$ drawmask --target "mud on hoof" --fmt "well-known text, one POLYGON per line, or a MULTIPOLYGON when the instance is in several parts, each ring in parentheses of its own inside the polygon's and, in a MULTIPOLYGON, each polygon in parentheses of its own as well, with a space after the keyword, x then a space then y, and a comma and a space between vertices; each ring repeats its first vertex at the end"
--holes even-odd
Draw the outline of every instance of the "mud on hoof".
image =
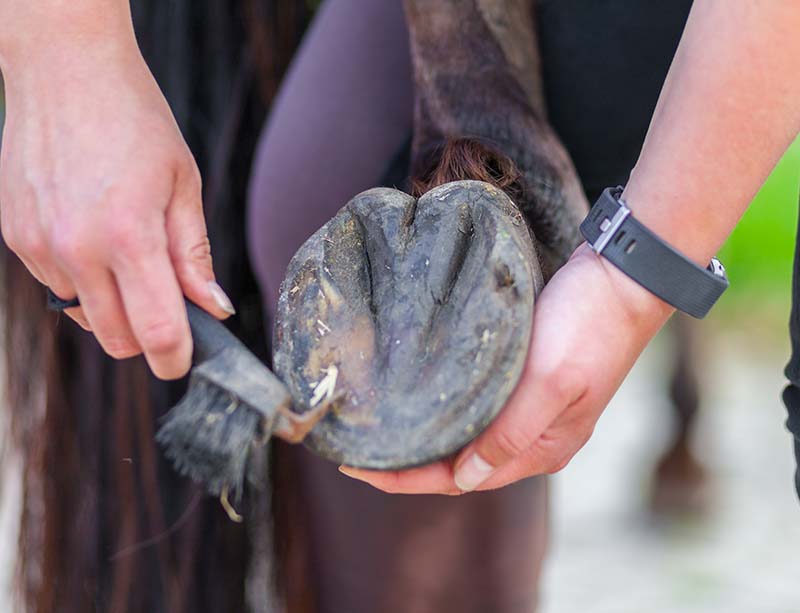
POLYGON ((528 348, 535 295, 542 286, 541 270, 528 227, 517 208, 504 193, 487 183, 463 181, 438 186, 417 200, 402 192, 382 187, 359 194, 308 240, 292 259, 281 289, 275 330, 274 365, 277 375, 290 387, 296 411, 304 412, 326 400, 335 399, 333 408, 306 438, 306 444, 317 454, 351 466, 387 469, 419 465, 449 455, 475 437, 500 410, 519 378, 528 348))

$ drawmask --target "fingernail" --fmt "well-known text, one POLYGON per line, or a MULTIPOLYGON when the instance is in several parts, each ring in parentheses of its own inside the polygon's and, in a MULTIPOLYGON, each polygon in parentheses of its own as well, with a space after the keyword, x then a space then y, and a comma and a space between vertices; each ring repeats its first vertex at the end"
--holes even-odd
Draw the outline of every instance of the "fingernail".
POLYGON ((208 286, 210 293, 219 307, 221 309, 227 313, 232 315, 236 313, 231 301, 219 284, 214 281, 209 281, 208 286))
POLYGON ((466 460, 456 471, 454 478, 457 487, 461 490, 465 492, 471 491, 475 489, 488 479, 494 471, 494 468, 479 455, 475 453, 466 460))
POLYGON ((353 474, 349 468, 341 464, 338 468, 339 471, 345 475, 349 477, 353 477, 353 474))

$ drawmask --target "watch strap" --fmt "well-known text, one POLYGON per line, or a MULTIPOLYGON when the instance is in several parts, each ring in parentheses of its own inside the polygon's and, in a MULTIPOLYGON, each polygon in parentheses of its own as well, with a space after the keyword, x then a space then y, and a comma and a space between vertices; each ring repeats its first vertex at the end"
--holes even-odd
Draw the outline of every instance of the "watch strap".
POLYGON ((697 318, 703 318, 729 285, 723 266, 715 257, 708 268, 702 268, 669 245, 637 220, 620 199, 623 187, 605 189, 580 226, 581 233, 596 252, 606 258, 629 277, 672 306, 697 318))

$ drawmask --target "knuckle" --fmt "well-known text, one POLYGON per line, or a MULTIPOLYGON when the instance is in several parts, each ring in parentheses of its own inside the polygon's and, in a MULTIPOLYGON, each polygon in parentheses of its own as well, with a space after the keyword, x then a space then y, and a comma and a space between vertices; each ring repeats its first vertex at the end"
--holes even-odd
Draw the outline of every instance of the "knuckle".
POLYGON ((128 222, 120 228, 115 228, 111 234, 112 240, 109 250, 112 265, 130 266, 139 262, 147 255, 160 252, 166 248, 166 243, 163 236, 163 231, 159 232, 156 228, 149 228, 145 225, 128 222))
POLYGON ((30 229, 20 241, 20 248, 23 253, 34 261, 40 260, 48 254, 49 250, 48 246, 41 232, 36 229, 30 229))
POLYGON ((211 258, 211 246, 209 237, 205 236, 189 248, 189 259, 194 262, 204 264, 210 262, 211 258))
POLYGON ((21 250, 19 242, 17 233, 9 227, 9 225, 3 222, 2 227, 2 236, 5 243, 8 248, 12 251, 16 253, 21 253, 21 250))
POLYGON ((115 223, 111 223, 107 235, 113 253, 125 258, 133 256, 134 257, 144 252, 148 249, 148 238, 147 233, 143 231, 141 223, 136 219, 128 214, 119 218, 115 223))
POLYGON ((576 395, 580 385, 583 380, 583 375, 575 368, 568 365, 562 365, 545 373, 542 379, 544 390, 547 396, 557 401, 566 403, 572 400, 576 395))
POLYGON ((63 233, 55 233, 51 236, 49 241, 52 252, 59 261, 69 266, 79 266, 85 263, 89 259, 90 246, 90 242, 83 238, 83 234, 78 232, 65 232, 63 233))
POLYGON ((36 223, 24 222, 15 224, 5 220, 2 226, 2 234, 5 242, 9 249, 18 254, 35 261, 45 255, 48 250, 47 245, 40 227, 36 223))
POLYGON ((530 446, 530 442, 525 435, 520 429, 503 429, 496 434, 494 438, 494 443, 497 450, 505 457, 516 457, 523 454, 530 446))
POLYGON ((148 324, 144 327, 139 335, 139 340, 145 352, 156 354, 168 354, 173 353, 180 349, 184 342, 184 336, 178 326, 166 321, 160 321, 148 324))

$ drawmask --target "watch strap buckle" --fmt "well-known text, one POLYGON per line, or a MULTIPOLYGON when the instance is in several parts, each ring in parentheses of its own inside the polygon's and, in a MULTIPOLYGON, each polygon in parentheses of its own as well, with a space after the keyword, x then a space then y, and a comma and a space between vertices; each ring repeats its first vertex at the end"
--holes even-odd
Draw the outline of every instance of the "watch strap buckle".
POLYGON ((600 255, 621 227, 626 218, 630 215, 631 211, 622 201, 618 201, 619 208, 615 212, 611 218, 605 217, 599 225, 600 233, 591 246, 596 253, 600 255))
POLYGON ((707 267, 700 266, 672 247, 640 222, 635 217, 622 199, 623 187, 606 188, 580 226, 581 232, 594 251, 609 261, 629 277, 658 297, 678 309, 698 318, 702 318, 728 286, 725 269, 715 257, 707 267))

